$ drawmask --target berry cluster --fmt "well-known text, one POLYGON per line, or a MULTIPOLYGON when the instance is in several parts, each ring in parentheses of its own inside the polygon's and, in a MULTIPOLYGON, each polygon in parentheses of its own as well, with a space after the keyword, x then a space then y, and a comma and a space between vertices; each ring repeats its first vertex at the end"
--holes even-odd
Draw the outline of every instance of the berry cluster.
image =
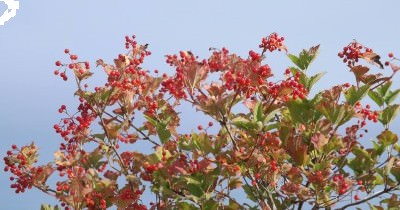
POLYGON ((345 48, 344 46, 343 51, 338 53, 338 56, 343 59, 343 61, 345 64, 346 62, 349 67, 353 67, 359 60, 360 57, 365 53, 372 53, 373 51, 372 49, 365 47, 356 41, 355 40, 349 44, 345 48))
POLYGON ((283 50, 281 49, 286 50, 286 47, 283 45, 284 37, 279 37, 277 33, 272 33, 267 37, 263 37, 262 40, 261 44, 258 46, 263 49, 263 52, 269 51, 272 52, 276 50, 280 51, 283 50))
MULTIPOLYGON (((298 98, 303 99, 307 96, 308 92, 306 88, 299 82, 300 78, 300 72, 297 72, 294 77, 289 77, 285 80, 279 83, 275 83, 271 82, 268 83, 268 91, 273 97, 278 98, 285 102, 291 100, 295 100, 298 98)), ((285 74, 289 75, 291 70, 287 70, 286 69, 285 74)))
POLYGON ((5 165, 4 171, 7 172, 9 171, 14 175, 10 177, 10 181, 16 181, 10 187, 14 189, 16 193, 20 193, 25 191, 25 189, 31 189, 34 183, 34 177, 43 171, 42 167, 34 167, 31 165, 37 161, 37 150, 36 145, 32 144, 28 146, 23 146, 22 148, 18 149, 16 145, 12 145, 12 150, 7 150, 7 155, 4 159, 5 165))
POLYGON ((161 88, 160 92, 165 93, 167 92, 174 96, 175 98, 180 99, 186 99, 187 97, 187 95, 184 88, 185 87, 184 80, 184 75, 181 70, 182 69, 177 69, 176 75, 172 78, 169 78, 166 74, 162 76, 166 79, 160 84, 162 84, 162 88, 161 88))
POLYGON ((89 210, 99 209, 104 210, 107 208, 107 204, 105 199, 102 198, 102 194, 99 193, 94 191, 94 192, 89 193, 85 195, 86 202, 86 206, 87 206, 89 210))
POLYGON ((272 76, 272 71, 268 64, 262 65, 260 64, 261 60, 259 60, 258 54, 253 54, 254 57, 250 56, 250 60, 241 60, 233 66, 230 67, 227 71, 223 73, 221 79, 223 83, 228 90, 233 90, 239 94, 244 93, 247 98, 248 98, 257 91, 259 90, 260 85, 263 85, 267 79, 272 76))
MULTIPOLYGON (((137 66, 143 63, 146 56, 150 56, 151 54, 151 52, 147 50, 148 46, 148 44, 142 45, 138 45, 136 40, 136 36, 134 35, 130 37, 129 36, 125 36, 125 48, 127 49, 131 49, 129 56, 129 62, 137 66)), ((125 56, 121 55, 120 54, 119 59, 123 62, 127 62, 122 58, 125 56)))
MULTIPOLYGON (((76 114, 72 116, 68 114, 66 110, 66 106, 62 105, 58 111, 61 113, 65 113, 69 116, 63 119, 60 123, 53 126, 55 130, 63 139, 69 143, 73 143, 75 141, 79 141, 87 137, 87 132, 86 132, 89 128, 91 124, 96 117, 96 115, 89 103, 80 98, 81 103, 78 107, 78 111, 79 115, 75 117, 76 114)), ((71 152, 75 148, 70 148, 71 152)))
POLYGON ((143 192, 142 191, 138 189, 134 191, 129 187, 124 187, 119 193, 119 198, 124 201, 131 200, 136 200, 141 196, 143 192))
POLYGON ((378 118, 379 114, 378 111, 374 111, 370 110, 370 105, 367 104, 364 109, 359 101, 358 103, 357 101, 354 108, 356 112, 360 117, 362 119, 360 123, 360 126, 363 127, 366 125, 366 120, 369 120, 375 122, 373 123, 377 123, 378 122, 378 118))
POLYGON ((56 61, 55 64, 58 68, 54 72, 55 75, 58 75, 65 81, 69 80, 66 74, 66 67, 67 67, 72 70, 73 70, 75 75, 78 80, 81 80, 93 74, 89 72, 90 66, 89 62, 85 61, 86 62, 77 62, 78 58, 78 56, 73 54, 71 54, 69 49, 65 49, 64 52, 65 54, 69 55, 70 63, 68 64, 64 64, 60 61, 56 61), (64 71, 60 73, 60 68, 61 68, 64 67, 64 71))
POLYGON ((350 190, 352 186, 352 181, 347 178, 344 177, 343 174, 336 174, 338 175, 334 175, 332 179, 335 184, 337 187, 337 191, 339 195, 343 195, 344 194, 349 190, 350 190))
POLYGON ((198 160, 193 160, 189 161, 189 167, 188 171, 191 173, 195 173, 199 171, 200 171, 201 168, 198 160))
POLYGON ((222 50, 214 50, 212 54, 208 60, 208 64, 210 68, 210 72, 224 71, 227 70, 229 64, 231 59, 235 57, 235 55, 231 55, 229 54, 229 50, 225 48, 222 48, 222 50))
POLYGON ((172 95, 177 99, 186 99, 188 95, 192 96, 195 94, 195 90, 201 88, 201 84, 206 78, 210 70, 207 62, 204 58, 202 61, 198 61, 196 57, 189 51, 180 51, 179 55, 168 55, 166 61, 169 65, 174 67, 176 70, 175 76, 171 77, 164 76, 164 80, 161 85, 162 85, 161 92, 168 92, 172 95))
POLYGON ((276 161, 275 160, 271 160, 270 163, 270 169, 273 173, 274 172, 278 170, 278 166, 276 161))

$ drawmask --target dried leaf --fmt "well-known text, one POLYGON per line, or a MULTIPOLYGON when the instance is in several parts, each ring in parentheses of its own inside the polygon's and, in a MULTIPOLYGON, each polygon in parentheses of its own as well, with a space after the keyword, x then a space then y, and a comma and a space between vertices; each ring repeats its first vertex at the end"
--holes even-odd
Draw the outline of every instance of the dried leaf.
POLYGON ((318 134, 314 134, 311 138, 311 141, 316 149, 319 151, 321 151, 323 147, 323 146, 327 144, 329 139, 324 135, 320 133, 316 133, 318 134))
POLYGON ((384 67, 380 60, 381 57, 377 54, 372 52, 365 52, 367 53, 363 53, 360 57, 361 58, 372 64, 377 66, 382 69, 384 68, 384 67))

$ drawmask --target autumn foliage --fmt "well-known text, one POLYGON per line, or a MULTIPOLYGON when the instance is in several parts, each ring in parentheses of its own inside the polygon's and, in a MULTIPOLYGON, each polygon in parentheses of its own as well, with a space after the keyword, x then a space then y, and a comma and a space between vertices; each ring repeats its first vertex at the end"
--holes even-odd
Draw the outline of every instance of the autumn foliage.
POLYGON ((118 55, 113 64, 109 64, 102 60, 96 61, 96 67, 104 70, 108 77, 103 86, 92 87, 85 82, 93 75, 91 64, 78 58, 67 49, 68 61, 57 61, 55 74, 67 81, 69 75, 78 87, 75 94, 80 101, 76 111, 63 105, 58 110, 63 117, 53 128, 63 139, 53 161, 45 165, 36 165, 39 153, 34 143, 19 147, 13 144, 4 160, 6 166, 4 170, 11 173, 11 186, 18 194, 33 187, 53 196, 60 202, 60 206, 52 207, 44 204, 41 209, 105 209, 113 206, 119 209, 241 209, 336 208, 343 209, 362 204, 378 209, 382 206, 389 208, 399 206, 398 192, 400 181, 400 147, 397 133, 390 126, 400 108, 395 102, 400 90, 391 88, 393 77, 400 68, 395 63, 399 61, 391 52, 383 65, 380 61, 381 57, 372 50, 355 41, 342 49, 338 55, 345 63, 343 71, 351 70, 355 80, 316 92, 313 87, 324 73, 309 75, 307 71, 319 52, 319 45, 302 51, 297 55, 291 54, 284 44, 284 38, 274 33, 262 39, 258 50, 250 50, 248 56, 241 57, 225 49, 210 49, 211 55, 203 60, 189 51, 182 51, 175 55, 166 55, 166 61, 175 71, 173 75, 161 74, 141 67, 146 57, 151 55, 147 45, 138 44, 134 37, 126 37, 126 53, 118 55), (180 133, 181 122, 180 105, 191 104, 194 110, 209 117, 209 122, 201 123, 189 133, 180 133), (275 51, 288 58, 288 69, 273 71, 267 63, 269 54, 275 51), (365 136, 370 126, 381 129, 373 140, 365 136), (384 69, 373 75, 370 63, 384 69), (46 181, 51 176, 57 177, 57 183, 53 186, 46 181), (282 79, 276 79, 273 74, 282 75, 282 79), (364 103, 368 98, 373 104, 364 103))

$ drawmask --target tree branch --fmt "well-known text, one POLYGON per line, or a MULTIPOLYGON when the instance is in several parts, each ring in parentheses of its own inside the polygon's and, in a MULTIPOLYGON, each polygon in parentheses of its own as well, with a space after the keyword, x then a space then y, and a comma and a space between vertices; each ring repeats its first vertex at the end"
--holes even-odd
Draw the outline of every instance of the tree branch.
POLYGON ((362 203, 364 203, 381 195, 389 192, 395 189, 400 186, 400 184, 396 184, 398 185, 389 188, 385 188, 385 189, 371 196, 365 198, 353 203, 348 204, 342 207, 337 209, 338 210, 343 210, 349 207, 361 204, 362 203))

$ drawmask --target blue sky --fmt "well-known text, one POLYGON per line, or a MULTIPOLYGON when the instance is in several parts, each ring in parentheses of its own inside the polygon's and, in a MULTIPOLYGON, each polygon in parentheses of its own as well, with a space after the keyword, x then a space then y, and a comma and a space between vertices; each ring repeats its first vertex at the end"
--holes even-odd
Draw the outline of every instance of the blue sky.
MULTIPOLYGON (((75 103, 72 95, 74 86, 72 82, 66 83, 53 75, 55 60, 64 59, 63 49, 68 48, 81 58, 93 62, 99 58, 109 61, 124 50, 124 36, 136 34, 139 42, 148 43, 153 54, 145 63, 148 68, 172 73, 173 69, 164 63, 164 55, 178 52, 180 50, 190 50, 201 57, 207 56, 209 47, 225 47, 245 57, 250 49, 256 49, 262 37, 276 32, 286 38, 286 44, 290 51, 294 53, 317 44, 321 44, 321 52, 310 71, 314 73, 325 70, 328 74, 319 82, 319 87, 327 87, 354 79, 337 56, 338 51, 354 39, 382 54, 386 58, 389 50, 400 56, 400 30, 398 26, 400 2, 393 0, 382 1, 352 0, 320 1, 316 0, 298 1, 283 0, 279 1, 234 1, 230 0, 176 1, 100 1, 78 0, 58 1, 42 0, 28 1, 20 0, 20 7, 16 16, 0 28, 0 65, 1 71, 0 88, 1 92, 0 115, 0 153, 2 157, 11 144, 21 145, 34 141, 39 145, 43 159, 49 161, 58 147, 60 140, 51 127, 61 118, 57 111, 61 104, 71 105, 75 103)), ((0 195, 3 200, 1 209, 38 209, 41 203, 54 203, 53 199, 35 190, 17 196, 9 187, 8 174, 0 171, 0 195)), ((275 73, 279 74, 291 63, 283 54, 270 56, 267 60, 275 73)), ((187 119, 184 124, 188 130, 196 127, 193 120, 187 119)), ((399 77, 395 77, 395 87, 399 87, 399 77)), ((5 8, 0 0, 0 15, 5 8)), ((0 166, 5 167, 1 161, 0 166)))

